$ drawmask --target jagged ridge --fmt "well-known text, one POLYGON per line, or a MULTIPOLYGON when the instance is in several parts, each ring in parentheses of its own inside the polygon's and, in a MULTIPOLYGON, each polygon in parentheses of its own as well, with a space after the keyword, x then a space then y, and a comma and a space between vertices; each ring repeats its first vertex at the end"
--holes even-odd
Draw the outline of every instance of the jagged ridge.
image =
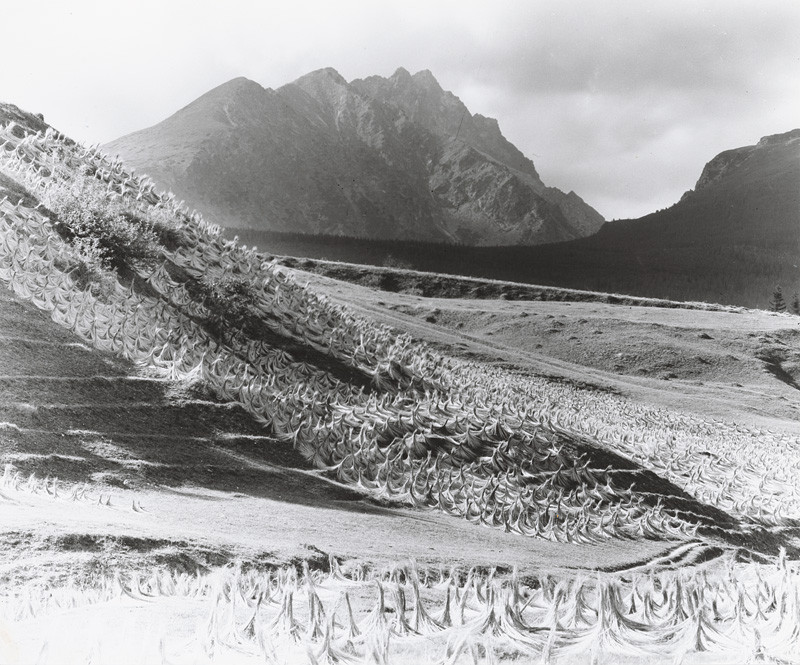
POLYGON ((389 78, 374 77, 349 83, 331 67, 310 73, 274 91, 241 77, 211 91, 160 124, 114 141, 104 147, 204 212, 211 220, 229 227, 390 239, 430 240, 478 245, 536 244, 582 237, 595 232, 604 220, 573 192, 567 194, 543 184, 532 162, 503 137, 496 120, 472 114, 456 96, 442 88, 428 70, 412 75, 402 68, 389 78))

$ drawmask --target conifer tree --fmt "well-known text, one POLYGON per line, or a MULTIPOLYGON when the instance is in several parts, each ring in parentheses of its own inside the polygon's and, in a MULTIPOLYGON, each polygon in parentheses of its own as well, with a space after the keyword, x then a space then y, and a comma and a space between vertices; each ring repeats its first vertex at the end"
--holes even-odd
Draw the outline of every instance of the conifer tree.
POLYGON ((800 294, 797 292, 795 292, 792 300, 791 307, 791 311, 796 315, 800 315, 800 294))
POLYGON ((770 304, 771 311, 778 312, 786 312, 786 304, 783 296, 781 287, 776 285, 770 304))

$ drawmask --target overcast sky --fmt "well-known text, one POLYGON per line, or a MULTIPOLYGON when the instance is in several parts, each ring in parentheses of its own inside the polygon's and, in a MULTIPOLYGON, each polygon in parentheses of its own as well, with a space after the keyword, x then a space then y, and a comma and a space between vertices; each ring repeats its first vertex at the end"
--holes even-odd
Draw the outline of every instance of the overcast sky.
POLYGON ((400 65, 413 72, 427 68, 473 112, 497 118, 504 135, 533 160, 546 184, 577 192, 608 219, 639 216, 674 203, 695 182, 704 164, 721 150, 754 143, 762 136, 800 127, 800 2, 796 0, 702 0, 554 1, 522 0, 359 2, 152 0, 125 2, 78 0, 0 2, 0 99, 44 115, 49 122, 79 141, 104 142, 156 123, 215 86, 240 75, 274 88, 321 67, 333 66, 348 80, 375 74, 389 76, 400 65))

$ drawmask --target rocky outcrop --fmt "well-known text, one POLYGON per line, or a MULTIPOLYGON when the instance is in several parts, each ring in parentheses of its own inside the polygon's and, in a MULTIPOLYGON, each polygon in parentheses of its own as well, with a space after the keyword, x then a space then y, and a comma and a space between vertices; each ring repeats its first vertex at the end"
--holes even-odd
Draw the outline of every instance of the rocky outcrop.
POLYGON ((693 191, 698 192, 714 183, 723 181, 739 169, 745 167, 747 161, 757 162, 763 156, 770 152, 789 149, 792 144, 800 145, 800 128, 786 133, 762 137, 757 144, 725 151, 719 154, 706 164, 699 178, 693 191))

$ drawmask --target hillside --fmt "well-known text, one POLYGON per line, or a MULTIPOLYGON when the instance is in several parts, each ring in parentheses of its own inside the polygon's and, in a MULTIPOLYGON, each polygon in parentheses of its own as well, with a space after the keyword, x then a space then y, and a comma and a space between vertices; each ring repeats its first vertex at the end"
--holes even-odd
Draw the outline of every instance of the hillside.
POLYGON ((800 289, 800 272, 797 259, 800 254, 800 129, 786 133, 762 138, 757 144, 723 152, 705 166, 694 190, 688 192, 673 206, 640 219, 606 224, 590 242, 582 241, 558 249, 556 256, 566 259, 573 252, 582 257, 593 254, 592 269, 598 272, 606 254, 619 273, 618 284, 632 284, 639 273, 650 273, 654 289, 698 293, 694 298, 765 307, 776 284, 780 284, 788 295, 800 289))
POLYGON ((604 219, 573 192, 567 194, 543 184, 532 162, 504 138, 496 121, 471 112, 453 93, 443 90, 428 70, 412 75, 402 68, 389 78, 374 77, 349 83, 331 68, 313 72, 277 90, 268 89, 241 77, 215 88, 158 125, 130 134, 104 146, 105 151, 122 159, 223 227, 384 239, 421 240, 472 245, 528 245, 574 239, 597 231, 604 219))
POLYGON ((623 305, 599 302, 444 302, 371 290, 290 269, 223 237, 217 228, 94 148, 82 147, 15 107, 0 106, 0 417, 2 566, 0 660, 14 662, 411 663, 537 662, 702 663, 794 658, 798 645, 800 458, 797 433, 796 319, 790 315, 623 305), (646 348, 671 363, 668 368, 634 356, 646 348))
MULTIPOLYGON (((595 236, 544 247, 445 247, 433 244, 370 241, 350 238, 311 237, 240 230, 235 232, 243 242, 269 250, 274 255, 301 256, 360 264, 403 266, 423 271, 471 276, 558 287, 688 301, 702 301, 767 309, 775 286, 780 284, 788 300, 800 287, 797 257, 800 253, 800 129, 787 133, 764 138, 755 145, 723 152, 705 166, 695 188, 673 206, 637 220, 625 220, 605 224, 595 236)), ((327 270, 321 263, 317 270, 327 270)))

